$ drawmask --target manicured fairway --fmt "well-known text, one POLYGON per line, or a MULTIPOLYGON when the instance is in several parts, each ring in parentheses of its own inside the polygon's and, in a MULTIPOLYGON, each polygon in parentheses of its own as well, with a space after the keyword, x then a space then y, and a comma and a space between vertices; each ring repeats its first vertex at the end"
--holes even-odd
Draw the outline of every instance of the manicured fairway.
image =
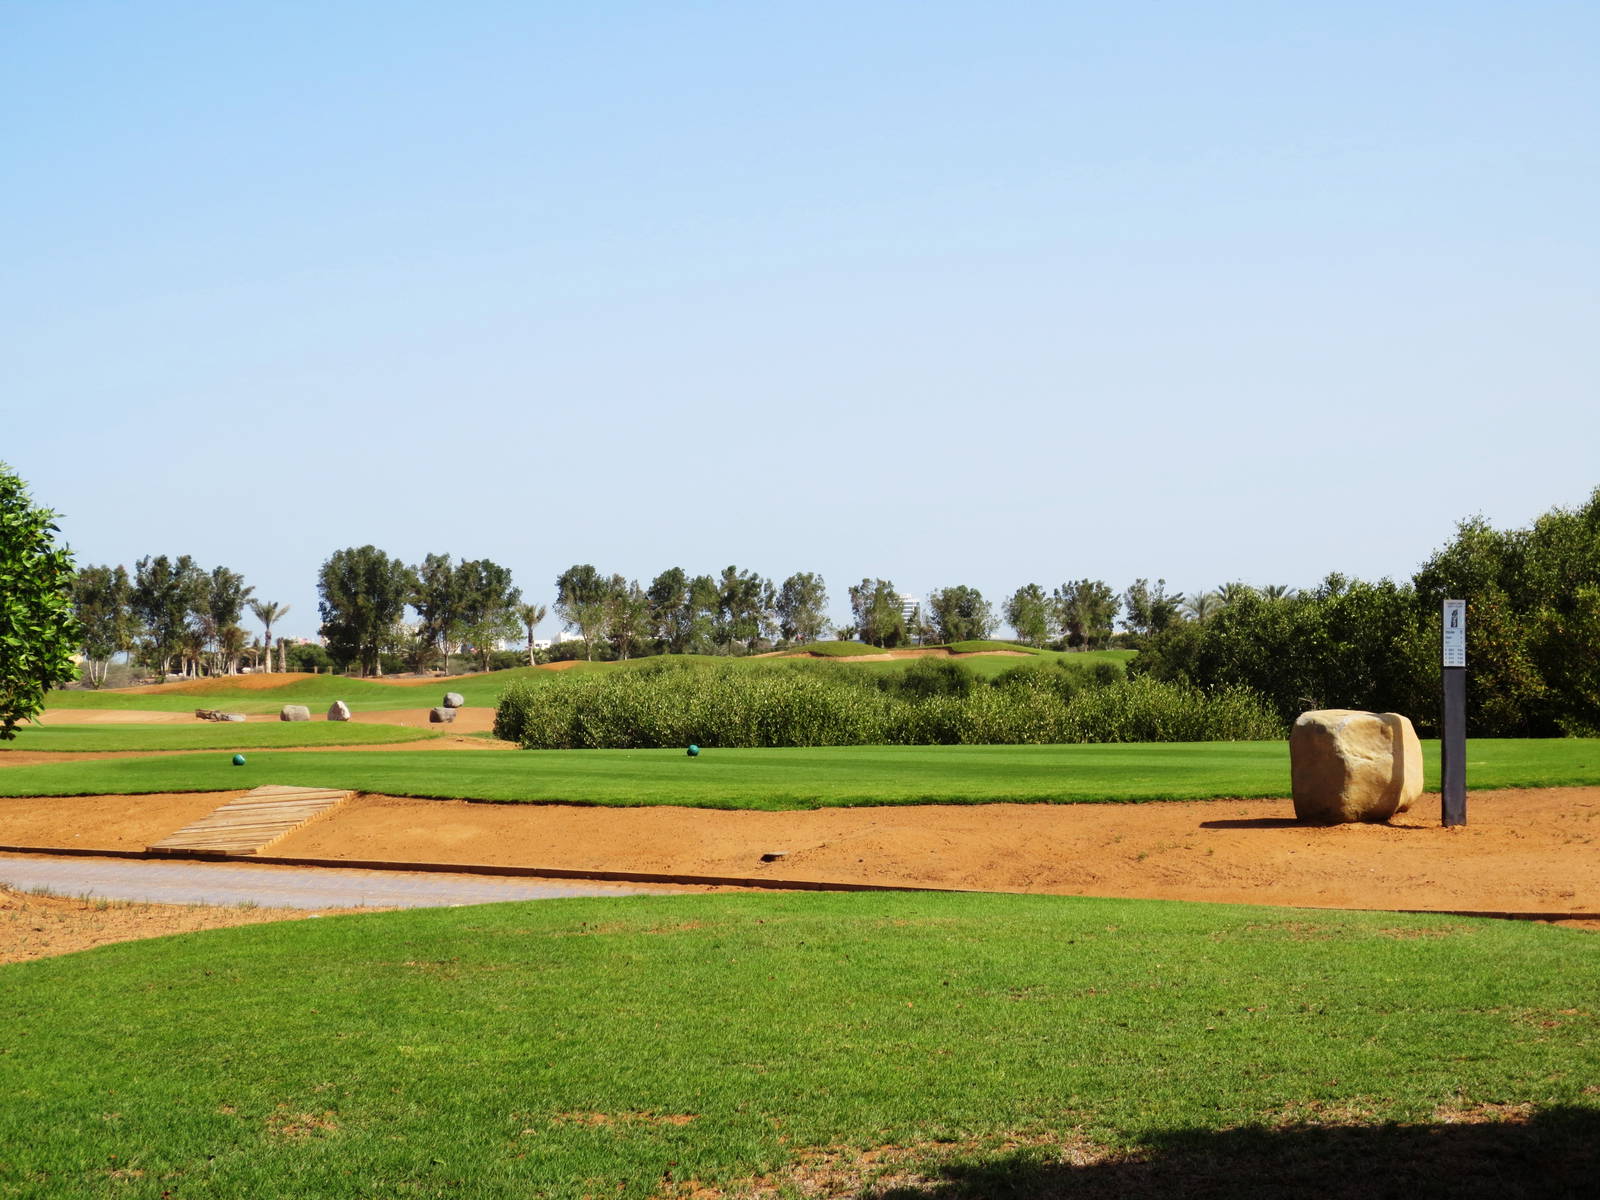
POLYGON ((328 919, 127 944, 0 970, 0 1193, 14 1195, 218 1198, 399 1196, 546 1197, 746 1194, 757 1178, 803 1191, 827 1167, 850 1195, 871 1176, 856 1152, 879 1149, 912 1198, 1129 1194, 1127 1154, 1151 1159, 1150 1194, 1254 1195, 1581 1195, 1600 1130, 1599 938, 1510 922, 1018 896, 735 896, 559 901, 328 919))
POLYGON ((0 756, 8 750, 55 752, 193 750, 372 745, 424 740, 440 736, 438 732, 392 725, 318 721, 277 723, 259 722, 182 725, 62 725, 19 727, 14 741, 0 744, 0 756))
MULTIPOLYGON (((309 784, 407 796, 624 805, 668 804, 775 810, 851 805, 940 803, 1128 801, 1285 796, 1290 782, 1286 744, 1273 742, 1037 746, 859 747, 708 751, 691 760, 680 751, 322 752, 264 751, 251 755, 249 767, 233 768, 224 754, 74 762, 0 770, 0 794, 22 796, 217 790, 264 783, 309 784)), ((1575 739, 1528 741, 1483 739, 1469 744, 1469 779, 1471 788, 1600 784, 1600 741, 1575 739)), ((1437 744, 1425 743, 1430 782, 1437 782, 1437 744)))

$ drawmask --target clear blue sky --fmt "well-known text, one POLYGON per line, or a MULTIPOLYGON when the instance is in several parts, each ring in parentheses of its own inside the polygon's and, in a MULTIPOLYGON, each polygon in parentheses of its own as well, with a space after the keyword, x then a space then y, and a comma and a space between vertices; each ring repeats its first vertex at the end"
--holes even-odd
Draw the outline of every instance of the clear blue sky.
POLYGON ((81 564, 181 553, 243 571, 259 597, 293 604, 284 633, 316 632, 316 569, 333 549, 370 542, 411 562, 434 550, 508 564, 529 598, 549 604, 558 572, 579 560, 647 582, 664 567, 822 572, 842 617, 847 585, 870 574, 915 592, 966 582, 997 601, 1024 582, 1159 577, 1188 592, 1235 579, 1306 586, 1328 573, 1407 576, 1470 513, 1517 526, 1600 485, 1600 5, 1581 3, 606 3, 163 3, 18 0, 0 11, 0 453, 55 510, 81 564))

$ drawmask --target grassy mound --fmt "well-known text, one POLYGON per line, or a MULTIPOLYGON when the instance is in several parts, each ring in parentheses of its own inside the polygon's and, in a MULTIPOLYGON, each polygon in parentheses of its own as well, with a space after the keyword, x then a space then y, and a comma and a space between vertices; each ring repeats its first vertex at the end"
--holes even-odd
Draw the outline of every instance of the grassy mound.
POLYGON ((990 640, 969 640, 947 644, 944 648, 955 654, 990 654, 997 653, 1010 654, 1043 655, 1046 651, 1019 643, 990 640))
POLYGON ((1447 1178, 1451 1195, 1584 1194, 1600 1110, 1589 1084, 1600 1070, 1592 980, 1600 973, 1600 939, 1570 931, 1458 919, 1010 896, 688 896, 547 902, 295 922, 127 944, 0 969, 0 1090, 0 1191, 28 1195, 161 1197, 460 1195, 477 1197, 739 1195, 760 1189, 854 1195, 890 1169, 908 1197, 1089 1194, 1237 1194, 1240 1181, 1281 1194, 1448 1194, 1426 1185, 1447 1178), (1154 1186, 1129 1189, 1130 1171, 1156 1163, 1154 1186), (1351 1177, 1377 1186, 1340 1191, 1351 1177))

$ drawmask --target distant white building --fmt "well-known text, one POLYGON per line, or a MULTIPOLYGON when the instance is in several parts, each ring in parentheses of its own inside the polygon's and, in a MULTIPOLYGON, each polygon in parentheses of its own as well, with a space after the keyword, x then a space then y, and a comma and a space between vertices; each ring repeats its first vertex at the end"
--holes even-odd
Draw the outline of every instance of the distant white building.
MULTIPOLYGON (((555 643, 562 644, 570 642, 583 640, 581 633, 575 631, 563 630, 556 634, 555 643)), ((545 646, 552 644, 547 642, 545 646)))

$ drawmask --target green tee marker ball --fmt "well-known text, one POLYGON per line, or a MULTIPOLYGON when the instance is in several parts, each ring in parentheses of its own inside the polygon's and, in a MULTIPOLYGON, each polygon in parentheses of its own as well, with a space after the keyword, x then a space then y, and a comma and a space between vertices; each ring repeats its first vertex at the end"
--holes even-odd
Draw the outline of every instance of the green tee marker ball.
POLYGON ((696 745, 692 744, 687 747, 687 755, 691 757, 698 756, 700 752, 700 748, 696 745))
POLYGON ((242 754, 237 753, 232 756, 232 764, 235 766, 243 766, 246 762, 246 757, 242 754))

